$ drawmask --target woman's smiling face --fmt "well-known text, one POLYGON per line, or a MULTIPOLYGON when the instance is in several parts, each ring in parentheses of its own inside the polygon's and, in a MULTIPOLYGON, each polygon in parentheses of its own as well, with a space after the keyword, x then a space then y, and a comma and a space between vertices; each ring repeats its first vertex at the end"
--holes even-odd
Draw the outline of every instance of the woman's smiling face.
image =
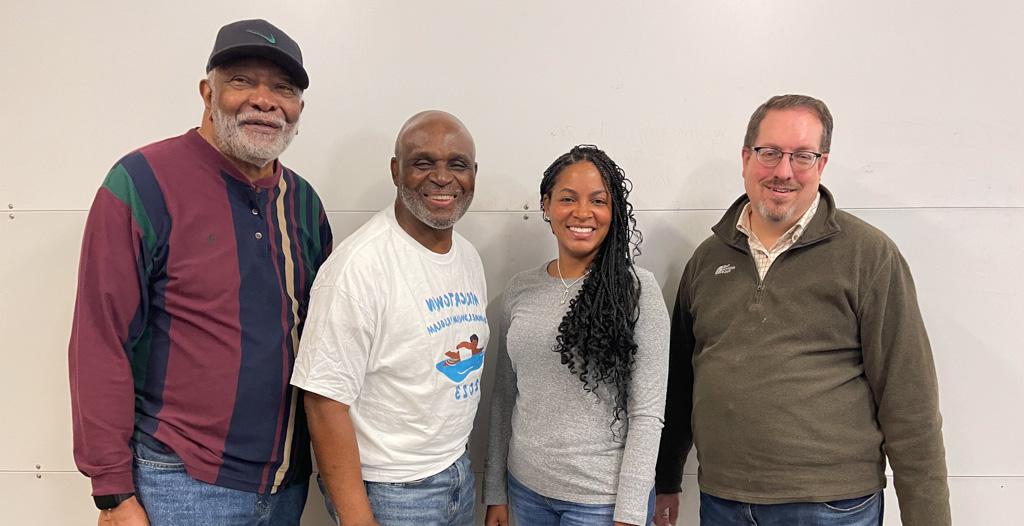
POLYGON ((558 175, 549 195, 545 196, 544 211, 550 219, 552 231, 558 242, 560 255, 570 257, 589 264, 593 259, 608 233, 612 212, 611 199, 604 180, 596 166, 591 161, 580 161, 566 167, 558 175))

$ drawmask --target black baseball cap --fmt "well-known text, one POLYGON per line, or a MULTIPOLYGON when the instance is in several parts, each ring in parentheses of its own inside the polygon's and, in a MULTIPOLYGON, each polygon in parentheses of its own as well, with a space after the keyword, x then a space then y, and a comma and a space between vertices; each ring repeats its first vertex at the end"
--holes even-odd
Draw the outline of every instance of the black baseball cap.
POLYGON ((248 57, 261 57, 274 62, 289 74, 298 87, 305 89, 309 86, 309 78, 302 64, 302 55, 298 44, 284 32, 265 20, 259 19, 236 21, 222 27, 219 31, 206 68, 207 73, 219 66, 231 61, 248 57))

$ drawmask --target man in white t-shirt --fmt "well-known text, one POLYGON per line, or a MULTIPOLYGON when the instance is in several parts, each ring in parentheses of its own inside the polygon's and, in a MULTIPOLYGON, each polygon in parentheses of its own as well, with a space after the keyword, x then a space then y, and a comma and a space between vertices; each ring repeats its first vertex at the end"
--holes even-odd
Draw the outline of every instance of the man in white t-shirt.
POLYGON ((320 269, 311 293, 310 304, 291 383, 307 391, 306 411, 329 511, 345 525, 471 525, 473 517, 475 486, 466 448, 477 406, 488 329, 486 311, 487 290, 481 260, 472 245, 452 229, 472 202, 477 165, 473 140, 463 123, 448 113, 430 110, 411 117, 399 131, 390 168, 397 191, 394 204, 381 211, 339 245, 320 269))

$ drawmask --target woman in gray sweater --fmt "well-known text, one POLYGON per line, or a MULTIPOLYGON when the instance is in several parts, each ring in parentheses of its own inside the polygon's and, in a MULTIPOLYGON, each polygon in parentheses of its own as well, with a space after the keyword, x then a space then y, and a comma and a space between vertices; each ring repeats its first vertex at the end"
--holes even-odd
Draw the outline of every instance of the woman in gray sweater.
POLYGON ((652 519, 654 472, 662 424, 667 376, 669 320, 659 286, 651 273, 632 264, 642 238, 627 198, 632 185, 623 172, 602 150, 584 144, 561 156, 546 170, 541 185, 541 205, 558 244, 558 258, 513 277, 505 293, 491 419, 489 451, 484 483, 487 526, 507 526, 510 512, 519 526, 574 525, 648 525, 652 519))

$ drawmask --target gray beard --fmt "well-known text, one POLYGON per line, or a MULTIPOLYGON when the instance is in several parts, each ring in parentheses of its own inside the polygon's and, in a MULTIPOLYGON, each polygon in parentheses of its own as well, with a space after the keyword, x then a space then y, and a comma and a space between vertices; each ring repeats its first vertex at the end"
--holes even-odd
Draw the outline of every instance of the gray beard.
POLYGON ((262 168, 279 157, 289 145, 297 131, 296 123, 290 123, 284 122, 281 130, 274 139, 268 142, 254 139, 246 134, 238 123, 248 117, 246 114, 231 116, 223 113, 215 103, 211 111, 217 147, 224 154, 242 161, 262 168))
POLYGON ((792 206, 782 212, 779 212, 771 208, 763 202, 756 204, 757 213, 766 220, 775 223, 780 223, 787 222, 794 214, 796 208, 792 206))
POLYGON ((462 194, 460 203, 450 218, 436 218, 431 216, 429 211, 417 191, 400 185, 399 188, 399 196, 405 206, 418 220, 432 228, 438 230, 444 230, 451 229, 466 212, 473 196, 473 192, 466 193, 462 194))

